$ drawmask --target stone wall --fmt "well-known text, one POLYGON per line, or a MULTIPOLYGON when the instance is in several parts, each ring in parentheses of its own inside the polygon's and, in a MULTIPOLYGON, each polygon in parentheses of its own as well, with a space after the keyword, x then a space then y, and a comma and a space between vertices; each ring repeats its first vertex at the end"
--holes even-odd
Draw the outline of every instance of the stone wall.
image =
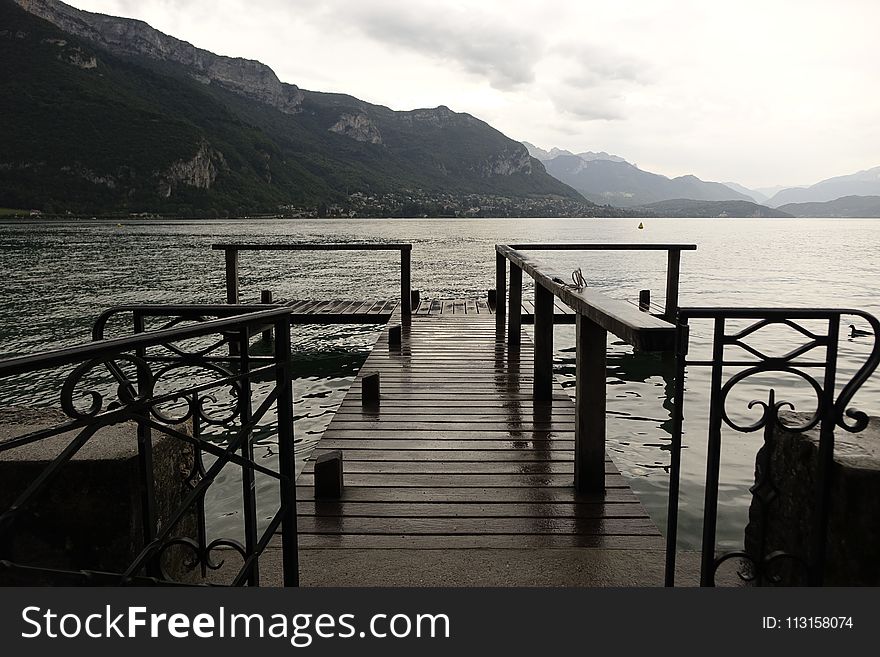
MULTIPOLYGON (((852 434, 838 428, 835 433, 835 457, 831 475, 830 504, 830 518, 827 536, 827 555, 824 584, 830 586, 880 585, 880 419, 872 418, 868 427, 862 433, 852 434)), ((813 537, 812 520, 816 503, 816 474, 819 438, 818 428, 804 433, 795 433, 778 426, 770 445, 770 466, 778 497, 767 506, 767 518, 762 522, 758 501, 754 498, 750 510, 750 522, 746 529, 746 550, 754 555, 758 552, 761 529, 766 526, 766 542, 764 554, 780 550, 809 557, 813 537)), ((783 584, 798 585, 806 583, 805 573, 796 569, 788 569, 783 580, 783 584)), ((796 417, 803 421, 803 415, 786 414, 788 424, 796 424, 796 417)))
MULTIPOLYGON (((137 451, 136 425, 130 422, 100 429, 59 472, 54 480, 34 499, 14 528, 13 539, 4 551, 14 563, 68 570, 124 571, 143 548, 137 451)), ((68 433, 0 453, 0 514, 7 510, 14 501, 73 439, 76 432, 68 433)), ((194 460, 192 447, 176 439, 153 432, 153 455, 158 525, 163 526, 179 506, 185 492, 185 480, 194 460)), ((61 414, 53 411, 18 408, 0 409, 0 441, 35 430, 56 426, 67 419, 61 414)), ((184 563, 193 556, 180 548, 172 548, 163 562, 170 576, 177 580, 190 580, 195 576, 184 563)), ((177 525, 174 535, 194 537, 196 532, 195 514, 190 512, 177 525)))

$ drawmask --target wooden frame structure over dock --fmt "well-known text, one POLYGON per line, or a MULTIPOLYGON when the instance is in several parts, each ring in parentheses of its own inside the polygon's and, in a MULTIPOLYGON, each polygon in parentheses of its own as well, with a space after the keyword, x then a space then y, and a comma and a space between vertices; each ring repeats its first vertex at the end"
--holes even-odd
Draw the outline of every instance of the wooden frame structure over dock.
MULTIPOLYGON (((497 245, 498 263, 510 262, 511 282, 497 276, 495 306, 466 299, 442 313, 445 304, 427 300, 410 315, 398 310, 379 339, 297 481, 300 550, 315 553, 314 562, 336 570, 339 580, 351 582, 351 572, 371 572, 362 551, 375 550, 454 550, 464 548, 535 550, 567 548, 626 549, 652 554, 659 574, 663 544, 659 531, 605 452, 605 355, 607 331, 647 351, 673 348, 675 326, 631 305, 587 289, 576 289, 516 248, 497 245), (574 403, 552 377, 554 296, 575 315, 578 329, 577 394, 574 403), (535 344, 522 337, 522 271, 535 278, 535 344), (339 495, 321 495, 326 488, 316 484, 316 462, 330 458, 338 461, 333 476, 343 480, 339 495), (508 289, 511 310, 504 308, 508 289)), ((670 252, 668 304, 677 302, 678 256, 692 245, 650 245, 670 252)), ((409 582, 420 582, 416 558, 408 562, 415 569, 409 582)), ((319 581, 334 582, 334 574, 324 571, 319 581)), ((604 245, 565 245, 593 249, 604 245)))

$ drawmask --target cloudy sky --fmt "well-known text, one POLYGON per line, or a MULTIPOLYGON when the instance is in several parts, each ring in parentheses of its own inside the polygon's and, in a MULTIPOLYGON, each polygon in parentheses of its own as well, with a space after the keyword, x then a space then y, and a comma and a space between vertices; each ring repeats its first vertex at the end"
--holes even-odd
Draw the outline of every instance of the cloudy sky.
POLYGON ((398 110, 444 105, 480 117, 514 139, 574 150, 604 150, 624 157, 642 168, 671 176, 693 173, 705 179, 737 182, 754 187, 801 184, 880 165, 880 37, 880 3, 875 0, 616 0, 225 0, 67 0, 82 9, 143 19, 158 29, 217 53, 260 60, 271 66, 282 80, 312 90, 345 92, 398 110))

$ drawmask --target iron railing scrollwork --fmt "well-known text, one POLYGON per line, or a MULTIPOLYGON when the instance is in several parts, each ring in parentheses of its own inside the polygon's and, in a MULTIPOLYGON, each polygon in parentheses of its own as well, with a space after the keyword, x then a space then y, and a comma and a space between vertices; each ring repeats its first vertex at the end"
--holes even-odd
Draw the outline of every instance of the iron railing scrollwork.
POLYGON ((70 584, 117 584, 219 583, 259 585, 259 557, 280 530, 284 585, 298 585, 295 472, 289 312, 270 306, 117 306, 102 315, 94 327, 94 343, 0 361, 0 382, 8 383, 33 374, 65 372, 54 406, 64 417, 53 424, 0 441, 0 454, 61 437, 65 445, 6 508, 0 507, 0 577, 70 584), (109 571, 80 563, 67 567, 33 561, 13 549, 17 529, 47 494, 77 453, 103 428, 126 423, 136 426, 140 543, 124 567, 109 571), (206 521, 206 493, 228 465, 240 469, 242 525, 240 537, 211 536, 206 521), (171 503, 157 495, 157 474, 154 453, 157 435, 185 450, 182 469, 172 484, 180 487, 171 503), (254 460, 256 430, 268 424, 277 440, 277 468, 254 460), (272 481, 278 492, 274 513, 259 523, 255 479, 258 475, 272 481), (115 339, 104 339, 108 321, 131 312, 135 334, 115 339), (270 325, 275 335, 270 354, 251 355, 251 337, 270 325), (240 560, 225 582, 205 579, 233 555, 240 560), (161 323, 156 330, 145 330, 150 318, 161 323), (261 386, 261 400, 254 393, 255 382, 261 386))
POLYGON ((675 578, 686 368, 708 367, 711 374, 704 501, 700 555, 700 584, 713 587, 721 565, 739 561, 737 574, 742 581, 759 586, 796 581, 814 585, 823 584, 829 516, 829 494, 835 442, 835 428, 854 433, 866 429, 868 415, 849 406, 855 394, 880 364, 880 321, 864 311, 844 309, 787 309, 681 308, 678 314, 668 516, 667 521, 666 586, 674 586, 675 578), (771 456, 771 443, 776 432, 802 433, 818 428, 819 439, 811 513, 807 520, 810 540, 797 553, 768 544, 770 510, 780 497, 771 456), (750 488, 757 529, 745 549, 716 554, 716 535, 722 439, 724 429, 740 433, 763 432, 763 446, 757 455, 755 484, 750 488), (780 411, 802 411, 802 404, 779 398, 777 389, 770 387, 766 400, 751 400, 746 410, 758 409, 759 416, 749 423, 734 418, 727 408, 733 392, 741 383, 767 374, 793 376, 814 400, 807 414, 787 414, 780 411), (859 317, 870 325, 875 339, 869 354, 854 375, 838 390, 838 348, 842 315, 859 317), (770 327, 791 329, 802 343, 784 354, 775 356, 747 341, 770 327), (712 321, 711 356, 708 360, 689 359, 688 350, 689 335, 693 320, 712 321), (747 322, 745 328, 731 329, 731 325, 747 322))

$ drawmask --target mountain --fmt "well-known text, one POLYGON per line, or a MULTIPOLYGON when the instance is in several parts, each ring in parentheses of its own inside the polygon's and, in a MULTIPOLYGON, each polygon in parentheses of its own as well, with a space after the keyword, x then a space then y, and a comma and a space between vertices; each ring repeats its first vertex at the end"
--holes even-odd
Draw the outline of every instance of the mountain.
POLYGON ((743 200, 752 201, 751 197, 718 183, 703 181, 691 175, 671 179, 664 176, 644 171, 627 162, 606 160, 587 160, 575 155, 560 155, 543 163, 548 173, 577 190, 592 202, 623 207, 643 206, 649 203, 672 199, 717 200, 743 200))
POLYGON ((139 21, 85 12, 53 0, 0 0, 0 191, 0 207, 38 208, 47 211, 162 211, 190 213, 274 211, 281 205, 337 203, 357 193, 369 196, 419 190, 425 194, 561 200, 586 206, 578 192, 548 175, 542 165, 523 146, 471 115, 454 112, 446 107, 399 112, 346 95, 314 92, 281 82, 269 67, 251 60, 219 56, 162 33, 139 21))
POLYGON ((776 207, 791 203, 811 203, 832 201, 847 196, 873 196, 880 195, 880 166, 856 173, 827 179, 805 188, 791 188, 780 191, 770 199, 769 205, 776 207))
POLYGON ((527 149, 531 156, 543 162, 551 160, 560 155, 576 156, 586 161, 601 160, 608 160, 618 162, 627 162, 622 158, 603 151, 597 152, 588 151, 576 154, 570 151, 561 149, 554 147, 549 151, 540 148, 528 142, 524 141, 522 143, 527 149))
POLYGON ((639 210, 643 210, 648 214, 664 217, 726 217, 749 218, 781 218, 793 216, 778 209, 774 209, 748 201, 703 201, 688 199, 672 199, 640 206, 639 210))
POLYGON ((767 195, 755 189, 750 189, 744 186, 734 182, 724 182, 723 184, 728 187, 749 197, 757 203, 761 204, 765 203, 769 198, 767 195))
POLYGON ((794 203, 781 206, 778 209, 797 217, 819 217, 830 218, 845 217, 880 218, 880 196, 847 196, 832 201, 809 203, 794 203))

